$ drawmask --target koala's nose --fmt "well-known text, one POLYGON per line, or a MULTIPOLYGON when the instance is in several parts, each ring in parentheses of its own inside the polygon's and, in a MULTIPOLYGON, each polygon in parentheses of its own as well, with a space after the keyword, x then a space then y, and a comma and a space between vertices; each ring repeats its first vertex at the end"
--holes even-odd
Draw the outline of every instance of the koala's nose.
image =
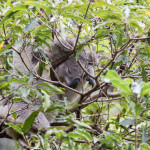
POLYGON ((74 89, 77 88, 78 84, 79 84, 80 80, 79 78, 75 78, 68 86, 74 89))
POLYGON ((89 76, 85 79, 90 83, 88 84, 92 85, 93 88, 94 86, 95 81, 90 77, 89 76))

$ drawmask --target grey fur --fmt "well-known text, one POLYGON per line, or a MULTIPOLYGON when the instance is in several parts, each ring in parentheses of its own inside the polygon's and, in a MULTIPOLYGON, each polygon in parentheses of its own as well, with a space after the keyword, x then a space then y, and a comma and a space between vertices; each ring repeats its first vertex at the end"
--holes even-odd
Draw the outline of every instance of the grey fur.
MULTIPOLYGON (((84 90, 84 89, 87 84, 87 79, 92 85, 94 84, 94 80, 86 75, 86 74, 79 65, 77 61, 76 60, 75 56, 73 56, 61 64, 56 68, 55 67, 55 71, 61 82, 65 84, 74 88, 79 91, 84 90)), ((37 65, 37 59, 33 64, 33 57, 32 53, 33 48, 32 44, 21 51, 21 55, 26 65, 22 62, 22 60, 18 54, 14 51, 13 52, 13 58, 14 74, 17 74, 16 68, 24 74, 29 75, 29 70, 33 71, 35 74, 38 68, 37 65)), ((58 40, 55 39, 54 42, 49 43, 51 44, 52 50, 50 50, 47 46, 44 50, 44 52, 49 58, 52 63, 57 61, 68 54, 72 49, 74 45, 74 41, 67 39, 66 41, 62 40, 61 41, 63 44, 67 46, 67 48, 60 44, 58 40)), ((22 111, 17 113, 18 116, 17 121, 23 123, 26 119, 33 111, 33 106, 29 105, 24 102, 14 103, 15 104, 9 103, 5 106, 4 103, 0 102, 0 118, 5 118, 9 110, 9 106, 12 105, 11 110, 15 110, 22 109, 22 111), (28 108, 24 109, 23 108, 27 106, 27 107, 28 108)), ((95 54, 88 51, 84 51, 79 55, 79 60, 84 68, 92 75, 94 75, 94 70, 93 65, 95 65, 96 59, 97 61, 95 54)), ((53 118, 51 114, 46 115, 41 112, 38 116, 35 121, 35 125, 39 126, 39 125, 45 129, 49 127, 49 123, 53 121, 53 118)), ((67 89, 65 89, 65 95, 70 102, 77 101, 79 97, 76 93, 67 89)), ((50 80, 50 75, 48 70, 44 70, 42 77, 43 78, 50 80)), ((56 95, 55 98, 58 99, 62 99, 62 95, 56 95)), ((19 86, 19 82, 17 85, 16 83, 12 85, 16 88, 19 86)), ((38 82, 43 82, 34 80, 33 84, 35 84, 38 82)), ((13 120, 13 116, 8 116, 10 117, 8 118, 13 120)), ((11 136, 9 131, 6 132, 11 136)), ((20 51, 20 47, 16 50, 20 51)), ((12 138, 14 138, 15 139, 16 138, 12 136, 12 138)), ((38 58, 40 57, 37 54, 38 58)), ((41 104, 40 102, 38 105, 41 104)))

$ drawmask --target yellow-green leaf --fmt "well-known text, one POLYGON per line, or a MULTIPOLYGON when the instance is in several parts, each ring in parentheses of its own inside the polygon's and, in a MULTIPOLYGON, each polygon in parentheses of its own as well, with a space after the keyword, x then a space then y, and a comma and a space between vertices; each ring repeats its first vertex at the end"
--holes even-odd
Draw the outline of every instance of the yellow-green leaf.
POLYGON ((146 95, 150 93, 150 82, 146 83, 143 87, 141 92, 141 96, 146 95))

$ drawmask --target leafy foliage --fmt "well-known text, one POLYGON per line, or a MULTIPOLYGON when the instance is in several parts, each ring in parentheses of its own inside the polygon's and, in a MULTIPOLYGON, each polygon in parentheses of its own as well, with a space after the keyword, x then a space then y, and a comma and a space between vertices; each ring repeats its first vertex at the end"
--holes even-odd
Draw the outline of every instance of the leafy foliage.
MULTIPOLYGON (((24 124, 16 124, 11 122, 5 123, 25 138, 25 133, 30 129, 33 124, 35 119, 40 111, 49 112, 56 109, 63 114, 61 119, 67 121, 67 125, 59 126, 51 126, 49 130, 45 133, 38 131, 36 135, 33 135, 27 139, 30 146, 34 143, 34 148, 51 149, 102 149, 115 149, 113 150, 125 149, 130 150, 135 149, 150 150, 150 88, 150 50, 149 46, 150 42, 150 33, 149 29, 150 25, 150 12, 149 8, 150 4, 150 0, 96 0, 89 2, 89 0, 60 0, 52 1, 46 0, 18 1, 4 0, 0 2, 0 96, 0 100, 13 95, 9 102, 16 103, 22 101, 31 105, 30 99, 43 99, 43 105, 35 107, 35 111, 27 118, 24 124), (44 81, 36 85, 43 88, 37 88, 31 84, 35 75, 31 72, 29 76, 23 75, 17 68, 13 68, 12 61, 12 53, 15 49, 16 45, 22 42, 26 45, 30 44, 34 45, 34 49, 39 51, 43 57, 39 71, 39 78, 43 71, 48 68, 47 66, 51 64, 46 55, 41 52, 44 46, 51 48, 49 42, 53 40, 54 33, 64 38, 68 37, 77 39, 77 48, 76 56, 78 57, 82 50, 88 48, 96 51, 100 60, 98 65, 95 69, 96 75, 96 85, 92 90, 87 92, 85 96, 86 100, 79 103, 70 104, 67 99, 61 100, 61 105, 56 105, 53 99, 51 99, 51 95, 64 93, 63 89, 44 81), (80 111, 79 119, 71 110, 75 107, 78 107, 80 111), (20 83, 20 86, 16 89, 11 88, 11 83, 20 83), (13 69, 17 69, 18 77, 13 73, 13 69), (51 143, 59 142, 56 145, 51 143)), ((15 121, 17 117, 14 109, 12 112, 15 121)))

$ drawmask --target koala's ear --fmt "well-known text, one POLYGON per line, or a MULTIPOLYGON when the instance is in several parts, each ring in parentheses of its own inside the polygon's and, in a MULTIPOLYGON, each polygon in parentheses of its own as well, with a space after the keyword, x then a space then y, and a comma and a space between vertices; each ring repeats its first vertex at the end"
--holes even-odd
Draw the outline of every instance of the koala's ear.
POLYGON ((94 51, 89 51, 88 54, 88 62, 92 64, 90 65, 97 66, 99 62, 99 61, 98 57, 94 51))
POLYGON ((75 44, 75 40, 74 39, 66 38, 66 40, 72 47, 73 48, 75 44))

